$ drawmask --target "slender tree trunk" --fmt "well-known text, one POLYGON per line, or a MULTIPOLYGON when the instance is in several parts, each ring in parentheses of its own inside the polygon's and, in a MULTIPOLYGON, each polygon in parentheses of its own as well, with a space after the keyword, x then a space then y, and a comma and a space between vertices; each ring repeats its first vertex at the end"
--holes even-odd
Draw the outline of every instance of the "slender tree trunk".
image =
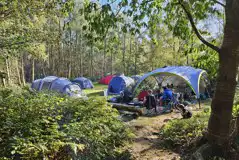
POLYGON ((43 71, 42 69, 43 73, 43 76, 46 77, 46 73, 45 68, 43 63, 43 69, 42 67, 43 71))
POLYGON ((111 57, 111 76, 113 73, 113 51, 110 51, 111 55, 110 59, 111 57))
POLYGON ((83 53, 84 49, 83 51, 82 38, 82 31, 80 31, 80 45, 79 49, 80 57, 80 76, 83 76, 83 70, 82 65, 83 59, 82 61, 83 57, 83 53))
POLYGON ((137 61, 138 47, 138 41, 136 37, 135 41, 136 43, 135 50, 135 54, 134 59, 135 57, 134 64, 134 68, 135 66, 134 70, 134 74, 137 75, 137 61))
POLYGON ((24 65, 25 67, 24 62, 24 58, 22 55, 21 60, 21 67, 22 79, 22 83, 24 87, 25 85, 25 81, 26 83, 25 78, 25 69, 24 65))
POLYGON ((211 109, 212 109, 208 125, 208 133, 207 138, 211 144, 216 144, 223 147, 228 147, 229 143, 229 140, 231 129, 232 109, 235 92, 236 84, 236 76, 238 67, 239 55, 239 6, 238 1, 234 0, 227 0, 225 9, 226 15, 226 23, 224 29, 224 36, 223 43, 219 52, 219 70, 216 89, 214 97, 212 101, 211 109))
POLYGON ((69 53, 68 62, 69 60, 68 65, 68 78, 70 78, 72 73, 72 47, 73 49, 72 44, 72 32, 70 28, 69 32, 70 36, 69 42, 70 40, 69 49, 69 53))
POLYGON ((7 57, 5 60, 7 73, 7 78, 8 84, 11 84, 10 72, 9 67, 9 61, 7 57))
POLYGON ((127 70, 127 75, 129 75, 129 72, 131 64, 130 62, 131 62, 132 46, 132 38, 130 34, 130 45, 129 56, 129 60, 127 70))
POLYGON ((32 62, 32 81, 36 80, 35 79, 35 61, 33 57, 32 62))
POLYGON ((92 60, 93 56, 92 58, 93 52, 93 42, 91 45, 91 49, 89 55, 90 62, 89 73, 90 77, 92 77, 93 63, 93 58, 92 60))
POLYGON ((19 68, 18 58, 16 58, 16 66, 18 79, 18 84, 21 85, 22 85, 21 81, 21 77, 20 73, 19 68))
POLYGON ((125 60, 126 46, 126 34, 124 34, 123 39, 123 57, 122 61, 123 65, 123 71, 125 75, 125 60))
POLYGON ((104 39, 104 49, 103 53, 104 51, 103 56, 103 62, 102 69, 103 67, 102 71, 102 75, 105 74, 106 70, 105 64, 106 52, 106 36, 104 39))

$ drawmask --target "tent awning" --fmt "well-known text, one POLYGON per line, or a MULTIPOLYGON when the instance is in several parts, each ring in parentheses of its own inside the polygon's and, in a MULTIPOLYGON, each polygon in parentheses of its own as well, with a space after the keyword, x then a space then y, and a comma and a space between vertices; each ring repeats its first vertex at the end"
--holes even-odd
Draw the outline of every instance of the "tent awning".
POLYGON ((199 87, 200 83, 201 76, 205 73, 207 72, 201 69, 197 69, 189 66, 169 66, 171 67, 159 68, 157 69, 145 74, 145 75, 140 78, 136 84, 136 85, 134 88, 134 92, 143 81, 150 76, 159 77, 157 80, 160 84, 161 83, 165 80, 173 76, 179 77, 185 81, 192 89, 198 98, 200 97, 199 87))

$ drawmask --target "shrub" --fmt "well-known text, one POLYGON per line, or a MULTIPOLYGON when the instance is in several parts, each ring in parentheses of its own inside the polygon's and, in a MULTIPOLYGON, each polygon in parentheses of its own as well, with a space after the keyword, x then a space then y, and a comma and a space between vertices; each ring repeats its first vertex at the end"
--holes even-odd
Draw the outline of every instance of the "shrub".
POLYGON ((163 143, 164 147, 169 148, 174 148, 178 146, 185 147, 185 146, 189 146, 194 139, 201 136, 203 131, 207 126, 208 121, 209 117, 209 112, 205 112, 197 114, 190 119, 179 119, 171 121, 165 125, 162 129, 160 133, 163 140, 163 143))
POLYGON ((94 99, 90 99, 87 101, 79 99, 72 99, 51 94, 46 94, 42 93, 36 94, 32 94, 27 91, 25 91, 20 94, 15 94, 9 90, 5 90, 0 92, 0 147, 0 159, 6 158, 14 159, 14 158, 37 159, 85 159, 103 159, 110 156, 113 157, 117 156, 120 147, 132 137, 132 134, 128 127, 123 124, 117 117, 118 115, 117 111, 111 108, 104 99, 100 98, 94 99))

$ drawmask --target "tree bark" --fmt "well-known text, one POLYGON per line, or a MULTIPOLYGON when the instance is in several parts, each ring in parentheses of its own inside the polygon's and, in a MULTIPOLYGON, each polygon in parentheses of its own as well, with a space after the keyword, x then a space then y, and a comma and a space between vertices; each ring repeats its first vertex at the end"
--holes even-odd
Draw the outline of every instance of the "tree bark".
POLYGON ((32 62, 32 83, 35 79, 35 61, 33 57, 32 62))
POLYGON ((66 77, 71 78, 72 72, 72 53, 73 55, 72 49, 73 51, 72 42, 72 32, 70 27, 69 32, 70 36, 69 40, 70 42, 69 43, 71 44, 68 45, 69 49, 68 66, 68 76, 66 77))
POLYGON ((102 75, 106 74, 105 73, 106 68, 105 65, 106 51, 106 36, 104 39, 104 49, 103 53, 104 51, 103 56, 103 60, 102 71, 102 75))
POLYGON ((228 147, 231 130, 232 110, 234 97, 235 93, 236 83, 236 77, 238 65, 239 49, 239 6, 238 1, 234 0, 227 0, 225 11, 226 13, 226 23, 224 29, 224 36, 223 43, 219 51, 219 70, 215 94, 212 103, 211 107, 212 109, 210 117, 208 124, 208 131, 207 138, 212 145, 216 144, 222 147, 228 147))
POLYGON ((90 56, 89 54, 90 61, 90 65, 89 70, 90 68, 90 74, 89 72, 90 76, 91 77, 92 77, 93 71, 93 42, 91 45, 90 56))
POLYGON ((11 84, 10 72, 9 67, 9 62, 7 57, 5 60, 7 73, 7 80, 8 82, 6 83, 11 84))
POLYGON ((82 47, 83 49, 82 40, 82 31, 80 31, 80 45, 79 49, 80 59, 80 76, 83 76, 83 70, 82 65, 83 63, 82 64, 83 60, 82 62, 83 56, 83 51, 82 47))
POLYGON ((22 85, 21 80, 21 78, 19 68, 18 58, 16 58, 16 66, 18 79, 18 84, 21 85, 22 85))
POLYGON ((136 44, 135 48, 135 52, 134 59, 135 57, 134 64, 134 68, 135 66, 134 70, 134 74, 137 75, 137 61, 138 47, 138 39, 136 38, 135 40, 136 44))
POLYGON ((127 69, 127 75, 129 75, 130 65, 131 60, 132 48, 132 36, 130 34, 130 44, 129 57, 128 65, 126 66, 128 66, 127 69))
POLYGON ((122 61, 123 65, 123 73, 125 73, 125 59, 126 45, 126 34, 124 34, 123 39, 123 57, 122 61))
POLYGON ((25 85, 25 72, 24 63, 24 59, 22 55, 21 60, 21 67, 22 79, 22 83, 24 87, 25 85))

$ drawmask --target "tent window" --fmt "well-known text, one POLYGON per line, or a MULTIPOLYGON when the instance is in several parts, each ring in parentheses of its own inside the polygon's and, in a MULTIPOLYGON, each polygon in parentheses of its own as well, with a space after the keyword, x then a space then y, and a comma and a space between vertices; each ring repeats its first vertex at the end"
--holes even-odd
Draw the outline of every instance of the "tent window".
POLYGON ((48 90, 49 86, 50 86, 51 82, 43 82, 43 84, 41 90, 48 90))

